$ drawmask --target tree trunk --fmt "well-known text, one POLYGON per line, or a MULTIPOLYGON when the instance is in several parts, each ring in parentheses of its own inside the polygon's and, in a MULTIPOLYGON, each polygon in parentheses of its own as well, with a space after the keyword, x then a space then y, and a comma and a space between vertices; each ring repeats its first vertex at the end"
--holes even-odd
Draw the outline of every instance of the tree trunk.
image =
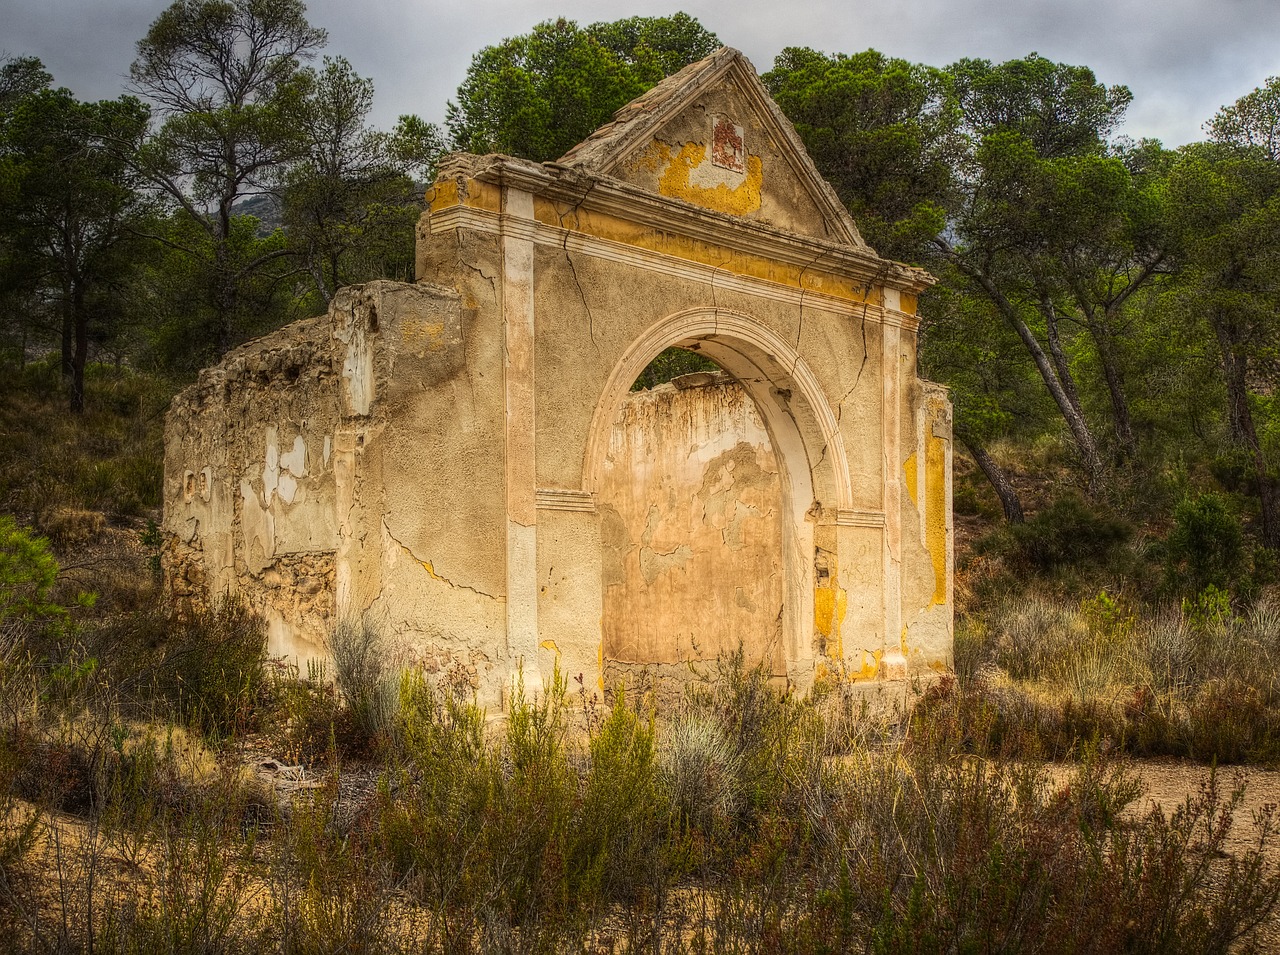
POLYGON ((1022 524, 1025 520, 1024 512, 1017 491, 1004 472, 980 443, 968 437, 957 434, 959 439, 969 452, 1000 499, 1006 521, 1011 524, 1022 524))
POLYGON ((220 359, 231 347, 234 337, 234 318, 237 296, 236 280, 232 273, 225 246, 219 246, 215 256, 215 284, 214 294, 215 320, 214 335, 215 359, 220 359))
POLYGON ((70 384, 70 409, 72 413, 81 414, 84 410, 85 370, 87 359, 89 315, 85 300, 85 291, 81 282, 76 282, 73 287, 72 309, 74 321, 74 346, 70 384))
POLYGON ((1049 358, 1031 330, 1015 308, 986 274, 970 263, 940 240, 935 240, 949 260, 977 282, 992 303, 1019 337, 1033 360, 1041 377, 1067 423, 1082 459, 1086 474, 1089 492, 1094 495, 1103 488, 1105 468, 1096 442, 1079 406, 1071 401, 1049 358))
POLYGON ((1056 371, 1065 393, 1073 408, 1078 410, 1082 407, 1077 387, 1070 369, 1069 364, 1060 340, 1057 313, 1052 301, 1045 297, 1041 298, 1041 311, 1044 316, 1049 347, 1056 371))
POLYGON ((70 378, 73 373, 74 333, 74 322, 72 292, 70 287, 64 282, 63 293, 60 304, 62 321, 61 336, 61 349, 60 364, 61 374, 64 379, 70 378))
POLYGON ((1113 425, 1117 442, 1117 463, 1122 463, 1132 458, 1136 453, 1136 442, 1133 432, 1129 407, 1117 365, 1111 331, 1113 318, 1128 297, 1128 292, 1103 307, 1100 319, 1098 310, 1077 287, 1076 296, 1083 318, 1083 323, 1092 339, 1108 390, 1112 411, 1113 425))
POLYGON ((1280 551, 1280 479, 1269 472, 1253 420, 1248 391, 1248 358, 1237 346, 1236 337, 1222 313, 1216 310, 1209 316, 1219 344, 1228 402, 1228 415, 1233 442, 1247 453, 1252 461, 1260 504, 1263 544, 1271 549, 1280 551))
POLYGON ((1136 453, 1136 440, 1133 433, 1130 410, 1117 367, 1109 329, 1096 327, 1090 322, 1090 332, 1094 342, 1107 385, 1112 407, 1115 430, 1121 461, 1130 460, 1136 453))

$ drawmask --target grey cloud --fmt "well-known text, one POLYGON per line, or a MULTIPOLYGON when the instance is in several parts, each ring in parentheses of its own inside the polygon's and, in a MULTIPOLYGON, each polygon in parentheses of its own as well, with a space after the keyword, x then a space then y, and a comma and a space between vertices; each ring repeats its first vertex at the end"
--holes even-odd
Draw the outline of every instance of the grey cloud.
MULTIPOLYGON (((1090 65, 1104 82, 1128 84, 1136 96, 1125 131, 1133 136, 1156 136, 1172 146, 1201 137, 1201 126, 1215 111, 1280 71, 1280 22, 1272 0, 1165 0, 860 0, 824 0, 787 4, 777 0, 693 0, 682 7, 767 71, 778 51, 789 45, 852 53, 872 46, 889 54, 940 66, 968 55, 1000 60, 1036 51, 1050 58, 1090 65)), ((636 15, 664 15, 679 7, 671 2, 600 0, 450 0, 311 0, 310 19, 330 32, 329 54, 345 56, 377 85, 375 121, 384 127, 409 111, 439 122, 475 50, 558 15, 586 22, 636 15)), ((60 83, 89 98, 113 96, 122 91, 136 41, 166 4, 161 0, 0 0, 0 53, 41 56, 60 83)))

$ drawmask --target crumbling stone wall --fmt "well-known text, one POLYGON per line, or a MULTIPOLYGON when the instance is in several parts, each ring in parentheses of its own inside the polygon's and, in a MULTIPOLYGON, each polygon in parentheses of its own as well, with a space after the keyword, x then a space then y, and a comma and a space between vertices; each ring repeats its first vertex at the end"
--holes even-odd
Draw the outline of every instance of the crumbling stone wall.
POLYGON ((166 423, 166 501, 164 566, 168 588, 180 600, 206 602, 225 594, 237 593, 268 620, 272 652, 317 653, 320 647, 292 645, 293 634, 313 643, 333 616, 333 556, 336 546, 332 437, 336 424, 337 371, 326 316, 301 322, 230 353, 220 365, 202 372, 197 383, 176 398, 166 423))

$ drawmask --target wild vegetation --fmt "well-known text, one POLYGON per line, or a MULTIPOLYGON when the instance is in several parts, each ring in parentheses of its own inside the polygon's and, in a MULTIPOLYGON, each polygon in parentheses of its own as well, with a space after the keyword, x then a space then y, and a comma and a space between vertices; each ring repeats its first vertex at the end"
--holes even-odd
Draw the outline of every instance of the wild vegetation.
POLYGON ((961 950, 1227 952, 1249 942, 1280 901, 1280 876, 1265 856, 1274 837, 1273 807, 1257 818, 1254 847, 1226 855, 1241 794, 1210 774, 1201 792, 1170 812, 1133 810, 1139 787, 1127 767, 1101 748, 1087 746, 1065 776, 1029 760, 957 758, 969 732, 964 713, 933 711, 909 724, 870 721, 835 694, 782 695, 738 656, 722 659, 706 684, 660 721, 620 690, 607 708, 567 694, 561 677, 540 693, 518 693, 503 724, 492 724, 468 699, 415 673, 380 673, 376 636, 352 627, 336 634, 340 698, 318 683, 267 671, 261 627, 234 607, 185 620, 136 616, 123 625, 70 634, 50 604, 40 544, 31 542, 24 603, 9 602, 0 690, 0 800, 7 815, 0 846, 0 918, 16 951, 720 951, 961 950), (290 800, 247 769, 250 744, 280 752, 318 736, 318 785, 290 800))
MULTIPOLYGON (((334 631, 330 665, 304 673, 267 659, 261 624, 235 605, 179 618, 157 592, 162 415, 171 395, 199 368, 250 337, 322 309, 337 287, 378 277, 409 279, 422 186, 444 146, 555 159, 635 95, 716 47, 717 37, 687 15, 587 25, 556 20, 476 54, 442 130, 409 116, 388 133, 367 123, 374 89, 339 56, 314 62, 327 40, 297 0, 179 0, 146 31, 121 98, 84 104, 28 57, 0 65, 0 852, 0 921, 11 948, 30 951, 1091 951, 1246 951, 1277 908, 1273 807, 1248 820, 1221 764, 1280 762, 1280 410, 1276 398, 1280 303, 1280 80, 1272 79, 1206 120, 1206 141, 1174 149, 1118 136, 1130 91, 1039 56, 926 67, 879 54, 784 50, 763 79, 875 249, 931 269, 940 281, 922 300, 922 373, 952 386, 957 444, 958 610, 954 674, 927 688, 913 711, 873 717, 838 680, 806 700, 777 692, 742 659, 725 659, 674 713, 655 714, 643 694, 598 700, 555 687, 528 687, 504 723, 477 709, 465 690, 389 667, 380 636, 351 621, 334 631), (1130 759, 1173 756, 1204 765, 1205 788, 1166 812, 1142 808, 1130 759), (266 759, 305 770, 309 788, 289 790, 260 768, 266 759)), ((693 355, 659 355, 643 385, 701 366, 693 355)))

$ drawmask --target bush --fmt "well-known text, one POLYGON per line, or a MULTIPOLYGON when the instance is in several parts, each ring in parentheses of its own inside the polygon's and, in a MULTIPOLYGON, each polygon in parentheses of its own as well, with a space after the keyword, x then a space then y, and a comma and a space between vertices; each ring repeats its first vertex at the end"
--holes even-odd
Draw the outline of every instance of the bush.
POLYGON ((723 821, 733 818, 738 811, 740 769, 738 750, 717 719, 696 711, 685 711, 665 725, 658 750, 664 785, 682 825, 711 835, 723 821))
POLYGON ((1238 583, 1247 561, 1243 535, 1239 520, 1229 509, 1221 496, 1210 492, 1183 499, 1174 510, 1174 527, 1166 541, 1166 571, 1172 590, 1187 595, 1200 594, 1211 586, 1230 593, 1238 583))
POLYGON ((377 743, 386 739, 391 730, 396 702, 397 685, 388 662, 388 648, 380 632, 367 621, 340 621, 334 629, 329 641, 334 677, 347 711, 347 725, 351 734, 350 744, 357 749, 369 750, 377 743))
POLYGON ((957 656, 960 679, 927 694, 913 717, 913 732, 963 750, 994 755, 1066 758, 1079 748, 1105 739, 1135 755, 1176 755, 1213 763, 1280 758, 1280 613, 1271 600, 1261 601, 1242 615, 1234 613, 1224 595, 1211 586, 1197 600, 1139 615, 1104 591, 1078 608, 1041 597, 1006 600, 957 630, 957 656))
POLYGON ((58 573, 58 564, 50 552, 47 540, 33 535, 16 524, 12 518, 0 514, 0 628, 21 621, 60 616, 66 611, 51 600, 51 595, 58 573))
POLYGON ((342 744, 350 735, 344 731, 344 713, 335 687, 328 679, 323 664, 309 663, 307 676, 302 679, 295 664, 273 663, 267 686, 264 702, 265 729, 275 751, 288 762, 310 767, 343 755, 342 744))
POLYGON ((166 641, 160 649, 155 672, 159 693, 174 705, 182 719, 215 741, 223 741, 246 732, 252 725, 265 681, 266 635, 262 621, 242 603, 228 600, 212 610, 203 610, 186 619, 170 618, 166 641))
POLYGON ((587 901, 636 903, 642 901, 659 908, 673 875, 670 844, 673 815, 670 799, 661 786, 655 753, 653 724, 628 707, 624 688, 616 691, 610 713, 589 741, 590 764, 569 834, 569 890, 581 905, 587 901))
POLYGON ((1097 565, 1104 563, 1132 536, 1132 526, 1123 520, 1094 512, 1077 495, 1068 495, 1058 499, 1024 523, 1003 526, 976 543, 975 552, 1005 557, 1017 567, 1046 574, 1061 567, 1097 565))

